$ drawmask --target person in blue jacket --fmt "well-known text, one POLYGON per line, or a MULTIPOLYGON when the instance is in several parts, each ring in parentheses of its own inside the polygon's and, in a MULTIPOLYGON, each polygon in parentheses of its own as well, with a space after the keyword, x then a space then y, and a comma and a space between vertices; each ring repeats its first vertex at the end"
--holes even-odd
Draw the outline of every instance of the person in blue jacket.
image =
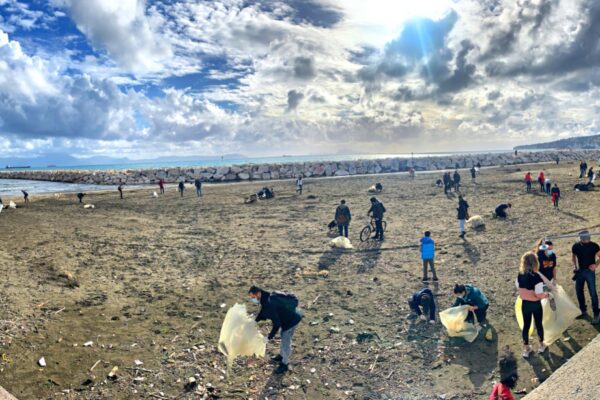
POLYGON ((481 326, 486 326, 487 315, 487 311, 489 307, 489 302, 486 296, 476 287, 470 284, 462 285, 464 284, 456 284, 454 288, 454 293, 457 297, 453 307, 457 306, 466 305, 470 306, 469 309, 469 313, 466 319, 467 322, 474 323, 474 317, 477 317, 477 320, 481 326))
POLYGON ((430 267, 433 278, 433 281, 438 281, 434 265, 435 245, 434 241, 430 238, 431 234, 429 231, 425 231, 423 236, 420 240, 420 249, 421 257, 423 265, 423 276, 422 281, 426 282, 429 280, 428 275, 428 266, 430 267))
POLYGON ((435 323, 435 311, 436 313, 435 298, 433 292, 428 288, 423 288, 409 297, 408 302, 411 312, 406 319, 414 320, 420 317, 423 321, 428 318, 429 322, 433 324, 435 323))

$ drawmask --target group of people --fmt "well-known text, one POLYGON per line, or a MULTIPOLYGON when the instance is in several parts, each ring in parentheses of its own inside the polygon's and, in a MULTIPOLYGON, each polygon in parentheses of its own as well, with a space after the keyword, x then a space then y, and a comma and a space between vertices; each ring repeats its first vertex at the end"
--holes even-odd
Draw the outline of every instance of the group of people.
MULTIPOLYGON (((366 214, 373 218, 375 226, 375 233, 373 237, 374 240, 383 241, 384 237, 383 221, 386 210, 382 202, 375 197, 371 197, 370 202, 371 206, 366 214)), ((334 218, 330 226, 331 227, 337 226, 338 230, 340 236, 348 237, 349 227, 352 218, 350 210, 344 199, 342 199, 336 208, 334 218)))
MULTIPOLYGON (((551 197, 551 201, 554 207, 558 208, 561 195, 560 189, 557 183, 552 184, 549 177, 545 175, 544 171, 540 171, 538 176, 537 181, 540 187, 540 192, 545 193, 546 195, 551 197)), ((524 181, 526 185, 526 190, 529 194, 532 190, 532 176, 530 171, 525 174, 524 181)))
POLYGON ((460 192, 461 179, 461 175, 459 174, 458 170, 456 170, 451 176, 450 172, 445 172, 442 178, 443 188, 444 186, 444 192, 446 195, 453 190, 456 192, 460 192))

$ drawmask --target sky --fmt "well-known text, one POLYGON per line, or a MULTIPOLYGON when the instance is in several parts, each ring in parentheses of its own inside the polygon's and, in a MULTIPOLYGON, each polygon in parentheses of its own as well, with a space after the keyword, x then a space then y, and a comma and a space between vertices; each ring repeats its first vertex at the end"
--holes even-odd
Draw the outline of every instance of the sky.
POLYGON ((598 133, 600 129, 600 0, 204 0, 0 0, 0 155, 26 158, 45 153, 63 153, 78 157, 107 156, 137 159, 161 156, 240 154, 248 155, 393 153, 507 149, 516 145, 598 133))

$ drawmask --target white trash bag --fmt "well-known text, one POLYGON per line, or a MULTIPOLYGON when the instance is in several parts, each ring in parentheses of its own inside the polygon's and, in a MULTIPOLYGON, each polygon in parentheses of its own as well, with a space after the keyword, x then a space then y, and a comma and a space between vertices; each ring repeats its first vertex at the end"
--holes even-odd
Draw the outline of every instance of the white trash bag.
POLYGON ((473 216, 467 220, 467 223, 472 229, 477 230, 484 229, 485 227, 485 223, 483 219, 480 215, 476 215, 474 216, 473 216))
POLYGON ((348 249, 352 249, 353 247, 349 239, 343 236, 338 236, 330 242, 331 247, 335 248, 348 249))
POLYGON ((9 204, 9 208, 16 209, 17 207, 16 203, 15 203, 12 201, 10 201, 9 204))
POLYGON ((85 204, 84 207, 86 209, 93 209, 96 207, 92 204, 85 204))
POLYGON ((256 322, 247 313, 245 304, 236 304, 229 309, 226 315, 221 329, 218 347, 219 351, 227 356, 228 375, 236 357, 241 356, 253 356, 264 357, 266 350, 266 339, 260 332, 256 322))
POLYGON ((467 305, 452 307, 440 312, 439 316, 441 322, 447 330, 449 337, 462 337, 467 341, 471 343, 476 339, 481 329, 480 327, 477 327, 472 323, 466 321, 469 311, 469 306, 467 305))

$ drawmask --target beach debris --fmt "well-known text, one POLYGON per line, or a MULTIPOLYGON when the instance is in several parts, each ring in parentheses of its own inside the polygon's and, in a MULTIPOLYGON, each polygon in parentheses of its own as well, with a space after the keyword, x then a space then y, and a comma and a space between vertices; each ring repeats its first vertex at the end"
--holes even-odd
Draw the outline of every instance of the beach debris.
POLYGON ((380 339, 377 333, 365 332, 359 332, 361 333, 357 334, 356 339, 357 343, 371 342, 377 339, 378 340, 380 339))
POLYGON ((331 241, 330 244, 332 248, 350 249, 354 248, 353 247, 349 239, 343 236, 339 236, 331 241))
POLYGON ((136 366, 140 366, 144 364, 143 362, 137 359, 135 361, 134 359, 134 363, 136 366))
POLYGON ((184 389, 188 392, 190 392, 194 390, 197 386, 197 381, 195 377, 189 377, 187 381, 185 385, 184 384, 184 389))
POLYGON ((133 381, 135 384, 139 384, 145 381, 147 379, 144 377, 135 377, 133 380, 133 381))
POLYGON ((10 201, 9 204, 9 208, 16 209, 17 207, 16 203, 15 203, 12 201, 10 201))
POLYGON ((473 229, 477 231, 484 230, 485 228, 485 223, 483 219, 480 215, 475 215, 473 216, 467 220, 467 224, 473 229))
POLYGON ((85 204, 84 207, 86 209, 94 209, 95 207, 95 205, 93 204, 85 204))
POLYGON ((41 357, 38 361, 38 365, 41 367, 46 367, 46 361, 44 357, 41 357))
POLYGON ((154 198, 158 198, 158 195, 156 191, 154 191, 152 195, 154 198))
POLYGON ((90 369, 90 372, 92 372, 95 367, 101 362, 101 360, 97 360, 94 364, 90 369))
POLYGON ((338 333, 340 332, 340 328, 336 327, 331 327, 329 330, 330 333, 338 333))
POLYGON ((83 346, 86 347, 92 347, 93 345, 93 341, 88 341, 84 343, 83 346))
POLYGON ((114 381, 118 379, 118 378, 117 374, 119 369, 118 366, 114 366, 111 370, 107 376, 108 379, 114 381))

